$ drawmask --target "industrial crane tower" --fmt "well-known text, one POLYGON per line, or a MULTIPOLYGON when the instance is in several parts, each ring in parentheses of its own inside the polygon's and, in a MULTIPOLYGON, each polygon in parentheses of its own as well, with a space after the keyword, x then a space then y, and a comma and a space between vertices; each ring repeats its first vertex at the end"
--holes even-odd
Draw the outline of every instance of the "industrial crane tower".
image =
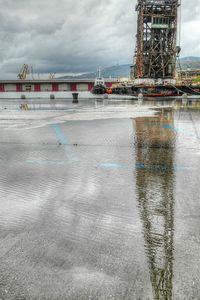
POLYGON ((180 53, 180 47, 177 47, 177 26, 179 0, 138 0, 136 7, 137 14, 138 14, 135 58, 134 65, 131 72, 132 77, 139 79, 143 79, 148 78, 157 80, 158 79, 172 79, 175 77, 176 59, 177 53, 180 53))

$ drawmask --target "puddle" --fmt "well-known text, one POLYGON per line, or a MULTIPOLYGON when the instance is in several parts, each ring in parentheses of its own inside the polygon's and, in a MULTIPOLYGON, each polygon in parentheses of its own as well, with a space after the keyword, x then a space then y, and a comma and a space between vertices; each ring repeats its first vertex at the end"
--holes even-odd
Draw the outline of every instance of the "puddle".
MULTIPOLYGON (((47 102, 42 109, 27 111, 8 110, 0 112, 0 131, 1 137, 0 166, 0 299, 107 299, 112 298, 116 300, 145 299, 155 300, 162 299, 198 299, 200 292, 200 228, 199 224, 200 208, 199 198, 200 190, 199 180, 200 150, 200 112, 197 106, 168 108, 172 103, 157 102, 141 105, 128 101, 96 103, 86 101, 74 107, 71 103, 61 103, 65 109, 51 110, 46 109, 47 102)), ((8 102, 17 107, 17 103, 8 102)))

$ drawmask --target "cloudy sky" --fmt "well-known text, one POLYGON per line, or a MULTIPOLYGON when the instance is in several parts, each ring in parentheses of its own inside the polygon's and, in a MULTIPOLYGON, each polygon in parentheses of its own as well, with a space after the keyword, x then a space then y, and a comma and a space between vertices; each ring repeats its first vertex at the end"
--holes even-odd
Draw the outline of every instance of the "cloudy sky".
MULTIPOLYGON (((0 0, 0 78, 15 78, 16 74, 24 63, 32 65, 36 73, 48 73, 52 72, 61 73, 78 73, 92 71, 96 70, 98 66, 109 66, 117 64, 131 63, 135 45, 136 19, 135 6, 137 0, 21 0, 0 0)), ((182 40, 181 44, 182 48, 182 56, 187 56, 191 55, 200 56, 200 36, 199 32, 200 24, 200 0, 182 0, 182 24, 181 28, 182 40)))

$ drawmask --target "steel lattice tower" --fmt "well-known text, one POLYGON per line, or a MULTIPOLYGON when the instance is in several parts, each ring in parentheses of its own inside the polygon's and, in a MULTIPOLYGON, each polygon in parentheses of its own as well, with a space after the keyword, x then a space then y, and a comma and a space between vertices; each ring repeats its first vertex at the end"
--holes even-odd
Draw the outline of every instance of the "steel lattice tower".
POLYGON ((177 33, 177 19, 179 3, 179 0, 138 0, 136 7, 138 18, 136 41, 135 62, 132 75, 136 78, 148 78, 155 79, 162 78, 171 79, 175 77, 176 58, 177 52, 179 52, 181 48, 176 47, 177 33))

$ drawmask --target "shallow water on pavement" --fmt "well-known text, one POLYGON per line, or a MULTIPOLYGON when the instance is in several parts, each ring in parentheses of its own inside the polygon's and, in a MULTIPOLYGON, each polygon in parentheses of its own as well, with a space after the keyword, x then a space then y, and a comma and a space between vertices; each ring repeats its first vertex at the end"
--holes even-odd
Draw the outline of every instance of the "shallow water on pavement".
MULTIPOLYGON (((161 109, 155 114, 145 110, 143 104, 139 109, 136 102, 94 102, 90 101, 74 106, 70 103, 61 103, 64 114, 49 112, 50 103, 35 103, 36 113, 32 115, 25 111, 15 111, 19 106, 19 102, 11 103, 12 107, 2 101, 1 106, 7 105, 6 112, 0 113, 0 266, 0 299, 67 299, 71 300, 106 299, 128 300, 137 299, 200 299, 200 197, 200 177, 199 173, 200 157, 200 111, 197 105, 173 109, 167 108, 161 109)), ((155 105, 163 107, 163 102, 155 105)))

